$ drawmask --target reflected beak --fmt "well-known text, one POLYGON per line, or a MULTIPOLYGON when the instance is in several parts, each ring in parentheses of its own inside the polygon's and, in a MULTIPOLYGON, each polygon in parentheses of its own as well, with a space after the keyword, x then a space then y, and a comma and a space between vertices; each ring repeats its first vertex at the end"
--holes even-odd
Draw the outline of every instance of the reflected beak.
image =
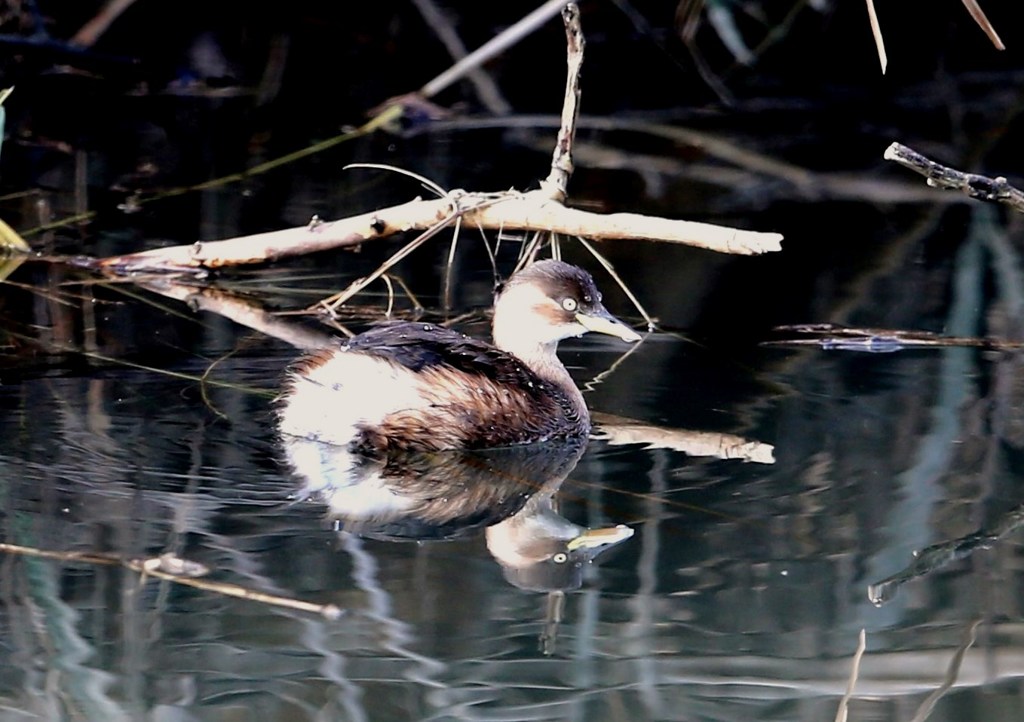
POLYGON ((591 529, 584 530, 581 534, 567 543, 566 547, 568 551, 577 551, 584 550, 593 555, 606 548, 626 540, 633 536, 634 530, 628 526, 620 524, 614 527, 591 529))
POLYGON ((601 307, 588 313, 580 311, 576 313, 575 320, 589 331, 609 335, 631 343, 641 340, 641 336, 632 329, 609 313, 601 307))

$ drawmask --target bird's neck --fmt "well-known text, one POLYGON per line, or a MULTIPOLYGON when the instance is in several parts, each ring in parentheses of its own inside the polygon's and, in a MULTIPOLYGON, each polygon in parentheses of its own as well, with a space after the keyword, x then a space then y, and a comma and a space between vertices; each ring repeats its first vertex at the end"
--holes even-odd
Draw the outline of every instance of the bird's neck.
POLYGON ((494 343, 497 347, 515 356, 543 380, 552 384, 562 391, 574 408, 579 418, 588 420, 589 416, 582 395, 565 367, 556 355, 558 343, 562 337, 555 325, 545 322, 546 309, 550 302, 537 288, 527 285, 508 288, 496 302, 492 328, 494 343))
POLYGON ((558 341, 552 341, 545 343, 538 342, 534 339, 524 339, 513 333, 502 333, 501 327, 496 324, 494 330, 494 342, 497 347, 515 356, 540 378, 560 389, 574 406, 581 418, 588 418, 585 402, 580 391, 566 368, 556 354, 558 341))

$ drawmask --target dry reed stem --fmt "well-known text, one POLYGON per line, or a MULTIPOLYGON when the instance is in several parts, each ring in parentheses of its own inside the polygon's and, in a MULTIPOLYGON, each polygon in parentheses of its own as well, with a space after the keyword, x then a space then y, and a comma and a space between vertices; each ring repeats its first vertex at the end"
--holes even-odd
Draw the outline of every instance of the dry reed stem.
POLYGON ((884 40, 881 32, 879 23, 873 0, 866 0, 870 26, 879 58, 882 74, 885 74, 887 66, 887 56, 884 44, 884 40))
POLYGON ((976 0, 962 0, 964 5, 974 20, 985 33, 996 48, 1000 50, 1005 50, 1005 47, 996 31, 979 5, 976 0))

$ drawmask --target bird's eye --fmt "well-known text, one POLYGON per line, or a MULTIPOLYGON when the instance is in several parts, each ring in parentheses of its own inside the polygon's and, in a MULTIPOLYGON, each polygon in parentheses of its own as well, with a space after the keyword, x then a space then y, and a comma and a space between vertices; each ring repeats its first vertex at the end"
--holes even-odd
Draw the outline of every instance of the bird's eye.
POLYGON ((552 556, 552 561, 558 564, 564 564, 568 559, 568 555, 563 552, 559 552, 552 556))
POLYGON ((563 309, 570 312, 574 312, 578 306, 578 302, 574 298, 568 297, 563 299, 561 303, 563 309))

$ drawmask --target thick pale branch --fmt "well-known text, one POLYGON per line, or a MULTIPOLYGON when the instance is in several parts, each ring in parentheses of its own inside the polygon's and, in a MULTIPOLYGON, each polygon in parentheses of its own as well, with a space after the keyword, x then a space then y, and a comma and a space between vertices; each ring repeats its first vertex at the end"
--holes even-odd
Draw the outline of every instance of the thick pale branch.
POLYGON ((651 240, 685 244, 719 252, 744 255, 752 255, 781 250, 781 234, 754 232, 697 222, 668 219, 632 213, 599 214, 565 207, 558 202, 526 194, 476 211, 464 217, 464 223, 477 224, 482 228, 549 231, 568 236, 581 236, 594 239, 651 240))
POLYGON ((428 201, 418 199, 408 203, 332 222, 322 222, 315 219, 305 226, 222 240, 154 249, 137 253, 100 259, 99 267, 119 273, 147 271, 181 271, 260 263, 327 250, 358 245, 364 242, 389 236, 402 231, 424 229, 451 212, 451 203, 444 199, 428 201))
POLYGON ((550 199, 543 190, 523 194, 512 192, 503 194, 464 193, 455 197, 427 200, 419 200, 332 222, 315 221, 306 226, 217 241, 155 249, 134 254, 100 259, 98 266, 116 273, 200 270, 273 261, 281 258, 349 246, 407 231, 425 230, 448 218, 453 220, 461 211, 463 223, 489 230, 549 231, 568 236, 582 236, 594 239, 651 240, 685 244, 724 253, 753 255, 780 250, 781 234, 748 231, 689 221, 675 220, 630 213, 599 214, 570 208, 550 199))

